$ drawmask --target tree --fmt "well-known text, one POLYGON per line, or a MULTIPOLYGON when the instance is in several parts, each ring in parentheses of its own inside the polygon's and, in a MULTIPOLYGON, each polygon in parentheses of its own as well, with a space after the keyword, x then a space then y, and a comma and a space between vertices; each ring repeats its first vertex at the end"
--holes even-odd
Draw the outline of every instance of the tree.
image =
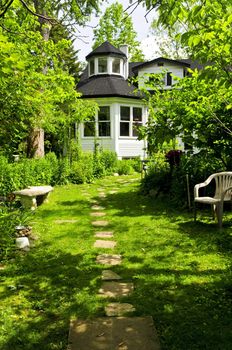
POLYGON ((139 47, 139 43, 136 38, 137 35, 133 27, 132 19, 124 11, 122 5, 117 2, 107 8, 105 12, 101 18, 98 26, 94 31, 94 40, 93 49, 101 45, 104 41, 108 41, 112 44, 117 47, 124 44, 127 44, 129 49, 129 55, 130 61, 134 62, 139 61, 144 61, 144 56, 141 49, 139 47))
POLYGON ((181 43, 177 34, 182 30, 179 26, 175 25, 175 27, 173 28, 166 28, 159 23, 157 19, 152 20, 151 29, 151 33, 155 43, 156 43, 157 48, 156 52, 155 52, 157 56, 159 56, 172 59, 177 59, 181 58, 188 57, 187 49, 182 46, 181 43))
MULTIPOLYGON (((21 125, 23 130, 28 133, 28 156, 43 156, 44 152, 44 133, 43 128, 50 129, 54 129, 54 120, 59 125, 58 120, 62 120, 61 125, 66 124, 65 117, 68 121, 75 119, 78 114, 78 104, 82 106, 83 102, 79 103, 77 99, 78 95, 75 90, 75 85, 71 77, 62 68, 58 63, 58 58, 64 55, 65 49, 70 48, 67 41, 61 40, 55 45, 50 38, 51 27, 60 25, 60 23, 69 24, 72 31, 74 22, 83 25, 86 19, 93 9, 97 9, 98 1, 81 1, 65 0, 61 2, 53 1, 39 1, 35 0, 26 2, 23 0, 16 2, 10 0, 0 4, 0 23, 2 36, 6 46, 11 46, 13 58, 21 54, 25 61, 24 68, 17 72, 16 80, 12 80, 7 72, 9 61, 7 54, 3 54, 3 63, 5 71, 3 78, 3 86, 13 86, 18 83, 16 93, 11 90, 0 88, 9 102, 9 92, 12 96, 13 100, 7 107, 3 98, 1 102, 5 108, 1 118, 5 120, 9 117, 15 121, 15 125, 19 125, 16 120, 20 111, 23 122, 21 125), (14 112, 10 109, 14 106, 14 112), (19 45, 22 45, 19 51, 19 45), (22 44, 24 39, 25 45, 22 44)), ((85 110, 87 113, 88 105, 85 110)), ((11 69, 15 72, 14 68, 11 69)))
POLYGON ((193 58, 205 64, 205 68, 200 71, 190 71, 191 77, 185 77, 172 91, 164 91, 161 96, 159 91, 149 98, 151 120, 146 133, 154 145, 161 141, 160 134, 164 139, 171 136, 181 135, 186 142, 212 153, 214 157, 222 160, 226 168, 231 168, 232 134, 231 126, 232 110, 232 89, 231 85, 232 79, 231 61, 232 47, 231 43, 232 29, 231 1, 225 0, 219 2, 215 0, 197 1, 174 1, 168 0, 164 2, 147 1, 148 6, 152 7, 156 6, 159 12, 159 23, 167 27, 172 27, 180 22, 185 30, 177 34, 183 45, 187 47, 193 58))

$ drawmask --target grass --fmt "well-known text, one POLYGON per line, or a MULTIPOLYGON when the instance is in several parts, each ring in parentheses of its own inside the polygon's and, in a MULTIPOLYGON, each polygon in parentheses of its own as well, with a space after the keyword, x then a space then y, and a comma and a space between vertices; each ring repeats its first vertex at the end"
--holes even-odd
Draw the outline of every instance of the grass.
POLYGON ((110 177, 88 185, 68 185, 55 188, 50 198, 50 202, 38 208, 32 220, 33 231, 39 238, 29 253, 18 253, 1 272, 0 306, 0 349, 5 350, 64 350, 67 346, 69 323, 71 317, 88 318, 103 316, 106 302, 97 296, 101 281, 102 266, 95 263, 97 252, 105 252, 93 248, 95 230, 91 224, 91 204, 96 200, 105 207, 106 219, 110 221, 109 230, 114 230, 117 243, 115 252, 123 255, 123 264, 112 269, 128 281, 134 281, 135 289, 133 295, 122 299, 136 306, 136 315, 152 315, 158 333, 162 349, 174 350, 197 349, 231 349, 232 339, 232 311, 231 307, 232 297, 231 267, 232 237, 231 230, 232 216, 227 212, 224 228, 221 233, 217 227, 205 214, 200 222, 193 224, 192 213, 185 211, 180 212, 163 198, 157 199, 142 196, 138 192, 139 181, 135 181, 133 176, 110 177), (98 200, 99 188, 103 188, 108 197, 98 200), (109 191, 116 188, 118 192, 110 195, 109 191))

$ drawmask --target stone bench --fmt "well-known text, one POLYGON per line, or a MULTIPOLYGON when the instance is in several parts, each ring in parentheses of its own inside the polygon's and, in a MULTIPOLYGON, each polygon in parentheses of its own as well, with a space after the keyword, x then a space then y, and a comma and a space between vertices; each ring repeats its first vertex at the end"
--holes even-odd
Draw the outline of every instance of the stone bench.
POLYGON ((48 196, 51 191, 53 190, 53 186, 32 186, 25 189, 13 192, 16 196, 20 197, 20 199, 21 203, 24 208, 31 208, 29 209, 34 210, 38 207, 37 206, 48 200, 48 196))

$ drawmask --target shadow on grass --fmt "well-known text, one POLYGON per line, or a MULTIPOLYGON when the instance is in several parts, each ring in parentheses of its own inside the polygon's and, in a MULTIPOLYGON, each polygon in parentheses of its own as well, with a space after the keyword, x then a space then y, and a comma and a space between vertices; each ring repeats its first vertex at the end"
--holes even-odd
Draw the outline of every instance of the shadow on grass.
POLYGON ((17 265, 9 266, 8 270, 4 271, 4 276, 14 281, 13 285, 5 285, 4 291, 1 295, 1 304, 6 299, 5 303, 12 298, 14 301, 13 305, 14 315, 12 322, 10 334, 4 334, 5 340, 1 348, 3 350, 22 350, 33 349, 44 350, 57 349, 61 350, 66 349, 70 317, 76 315, 81 318, 87 318, 92 317, 99 312, 100 307, 96 298, 96 293, 99 286, 99 278, 101 271, 93 262, 95 255, 78 254, 74 255, 60 251, 48 252, 43 248, 37 247, 36 251, 30 252, 25 255, 17 257, 17 265))

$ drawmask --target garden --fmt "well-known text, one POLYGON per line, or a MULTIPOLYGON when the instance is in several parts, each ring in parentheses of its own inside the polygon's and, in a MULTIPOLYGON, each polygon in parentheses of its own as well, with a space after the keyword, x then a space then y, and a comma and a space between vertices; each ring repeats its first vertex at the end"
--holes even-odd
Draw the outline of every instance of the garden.
MULTIPOLYGON (((152 315, 155 323, 162 349, 231 349, 231 304, 232 298, 231 269, 232 238, 231 233, 232 215, 229 209, 225 211, 223 230, 220 232, 208 209, 200 212, 200 221, 193 223, 193 213, 189 209, 185 190, 185 200, 177 204, 176 195, 182 184, 170 183, 169 192, 148 193, 147 189, 151 179, 150 173, 141 182, 141 174, 138 170, 138 161, 125 161, 119 165, 114 161, 111 168, 101 167, 101 176, 98 161, 97 175, 85 181, 73 177, 70 165, 59 164, 54 155, 50 154, 42 160, 23 160, 17 163, 8 163, 2 158, 1 172, 5 169, 2 193, 31 184, 45 184, 52 184, 54 188, 48 203, 44 203, 33 212, 23 210, 17 200, 1 202, 1 304, 1 323, 0 344, 2 350, 19 349, 66 349, 70 318, 88 319, 103 316, 106 301, 99 297, 98 292, 101 281, 101 267, 96 261, 96 250, 93 246, 94 237, 90 214, 91 206, 98 198, 99 188, 106 192, 106 198, 99 199, 106 209, 106 218, 110 223, 109 229, 114 231, 117 239, 116 253, 123 255, 123 263, 113 269, 127 281, 133 281, 135 288, 131 295, 123 298, 125 302, 134 303, 136 316, 152 315), (24 251, 15 247, 15 225, 27 225, 31 227, 30 248, 24 251), (56 171, 57 166, 67 170, 61 172, 58 180, 56 171), (120 168, 122 176, 114 176, 120 168), (170 188, 175 189, 175 197, 170 188)), ((168 163, 159 156, 159 172, 168 170, 168 163)), ((152 189, 159 189, 161 178, 156 182, 152 182, 152 189)), ((106 153, 107 160, 110 154, 106 153)))

